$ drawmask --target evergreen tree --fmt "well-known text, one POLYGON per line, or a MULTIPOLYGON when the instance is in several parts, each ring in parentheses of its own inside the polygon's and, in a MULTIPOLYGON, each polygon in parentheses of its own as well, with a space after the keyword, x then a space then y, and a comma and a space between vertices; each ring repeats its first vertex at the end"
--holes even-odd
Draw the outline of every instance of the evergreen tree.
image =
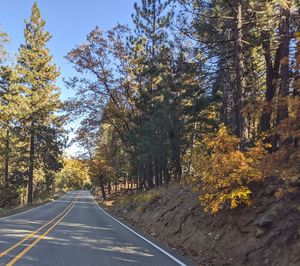
POLYGON ((60 75, 56 65, 52 64, 52 57, 46 45, 52 36, 44 29, 45 25, 45 22, 41 16, 37 3, 34 3, 30 20, 26 24, 24 33, 25 43, 21 46, 19 50, 17 70, 20 77, 26 99, 27 109, 26 116, 23 123, 29 134, 29 144, 28 193, 28 202, 31 203, 33 198, 33 184, 35 164, 37 156, 36 151, 38 144, 37 136, 41 127, 48 127, 55 116, 55 112, 60 108, 59 91, 55 84, 56 78, 60 75))
POLYGON ((1 64, 5 61, 7 53, 5 46, 8 43, 9 39, 7 33, 6 33, 2 31, 0 31, 0 64, 1 64))

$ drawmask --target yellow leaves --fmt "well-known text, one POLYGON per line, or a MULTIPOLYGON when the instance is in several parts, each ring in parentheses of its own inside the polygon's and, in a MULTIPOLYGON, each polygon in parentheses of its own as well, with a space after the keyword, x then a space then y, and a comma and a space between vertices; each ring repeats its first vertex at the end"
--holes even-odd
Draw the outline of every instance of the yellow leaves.
POLYGON ((251 203, 250 199, 250 195, 252 194, 251 190, 247 187, 241 186, 240 188, 233 190, 231 194, 230 195, 230 208, 232 209, 237 208, 240 203, 245 203, 246 205, 250 205, 251 203))
POLYGON ((200 176, 202 176, 201 181, 203 194, 199 198, 202 202, 206 211, 211 213, 215 213, 227 206, 233 209, 241 205, 250 205, 251 201, 250 197, 252 193, 248 186, 251 182, 258 182, 262 180, 263 175, 259 168, 260 163, 266 152, 263 143, 258 143, 256 147, 251 148, 246 152, 242 152, 238 149, 239 139, 234 136, 230 135, 225 127, 221 127, 218 133, 214 138, 206 140, 206 145, 212 149, 212 155, 201 158, 206 162, 200 162, 201 168, 200 176))
POLYGON ((152 81, 152 85, 155 86, 156 86, 160 83, 162 83, 160 82, 164 79, 160 76, 156 76, 158 77, 154 77, 152 81))
POLYGON ((72 189, 79 189, 83 188, 84 184, 90 183, 90 178, 88 174, 87 173, 87 168, 84 162, 79 160, 73 159, 69 159, 65 158, 64 161, 64 167, 61 171, 56 174, 56 181, 57 185, 67 191, 67 190, 72 189))
POLYGON ((283 8, 286 9, 290 9, 291 5, 291 2, 293 1, 289 0, 277 0, 278 4, 283 8))
POLYGON ((206 139, 206 143, 210 149, 211 148, 212 148, 214 153, 219 154, 217 153, 229 152, 237 149, 239 143, 239 139, 237 137, 231 136, 228 133, 228 131, 226 127, 223 126, 219 129, 217 137, 214 138, 210 140, 211 139, 206 139))
POLYGON ((163 102, 164 100, 164 95, 159 95, 153 98, 155 99, 155 100, 159 102, 163 102))

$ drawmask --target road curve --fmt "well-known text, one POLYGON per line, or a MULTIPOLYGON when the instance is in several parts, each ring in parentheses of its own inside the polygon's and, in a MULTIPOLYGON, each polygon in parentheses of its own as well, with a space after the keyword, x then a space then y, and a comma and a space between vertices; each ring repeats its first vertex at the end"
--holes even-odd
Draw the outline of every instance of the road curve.
POLYGON ((89 191, 73 191, 52 203, 44 205, 26 212, 0 219, 0 265, 5 265, 9 266, 18 265, 42 266, 65 265, 75 266, 102 265, 135 265, 152 266, 191 265, 191 264, 168 249, 150 239, 139 232, 113 217, 100 208, 95 202, 89 191))

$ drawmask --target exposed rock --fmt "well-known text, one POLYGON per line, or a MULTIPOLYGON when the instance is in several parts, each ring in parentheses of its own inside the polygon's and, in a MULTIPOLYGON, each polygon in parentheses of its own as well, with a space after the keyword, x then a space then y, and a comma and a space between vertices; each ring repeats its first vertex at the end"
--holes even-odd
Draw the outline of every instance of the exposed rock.
POLYGON ((262 237, 265 233, 265 230, 258 228, 256 231, 255 237, 258 238, 262 237))
POLYGON ((270 213, 266 213, 268 214, 263 215, 257 222, 256 224, 261 227, 268 227, 272 226, 272 225, 274 222, 274 214, 270 213))
MULTIPOLYGON (((117 202, 114 206, 121 217, 125 208, 129 211, 125 216, 128 221, 144 230, 153 236, 157 235, 172 247, 182 249, 191 259, 195 260, 195 265, 215 266, 228 265, 232 266, 251 265, 261 266, 282 265, 299 265, 300 257, 300 230, 299 226, 300 214, 300 195, 291 197, 287 196, 277 201, 274 197, 269 196, 265 193, 254 198, 253 207, 238 208, 233 210, 224 210, 213 216, 203 212, 199 200, 199 195, 190 192, 179 194, 180 186, 175 183, 163 191, 160 203, 152 209, 147 208, 144 214, 138 210, 144 206, 143 202, 133 203, 130 209, 117 202), (190 214, 186 220, 187 214, 190 214)), ((272 194, 273 187, 269 187, 267 193, 272 194)))
POLYGON ((216 234, 214 239, 217 240, 219 240, 223 237, 219 234, 216 234))

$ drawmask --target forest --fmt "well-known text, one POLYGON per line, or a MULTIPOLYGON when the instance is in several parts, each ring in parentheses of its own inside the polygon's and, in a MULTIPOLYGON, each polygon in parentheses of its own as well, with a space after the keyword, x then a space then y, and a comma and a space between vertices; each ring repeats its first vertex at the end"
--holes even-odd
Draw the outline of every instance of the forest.
POLYGON ((96 27, 76 46, 65 57, 78 73, 75 77, 65 80, 65 85, 74 92, 74 97, 64 102, 60 100, 60 89, 55 83, 60 74, 47 45, 51 35, 36 3, 32 6, 32 13, 24 28, 24 40, 13 63, 7 60, 6 45, 10 38, 4 31, 0 32, 0 159, 0 208, 8 208, 31 203, 36 199, 52 193, 59 187, 66 190, 99 187, 104 200, 121 185, 128 190, 144 192, 161 187, 166 187, 175 182, 190 189, 190 193, 200 192, 199 202, 207 212, 214 214, 222 210, 250 206, 258 191, 272 180, 278 184, 276 195, 288 193, 299 193, 300 180, 300 3, 296 0, 142 0, 133 5, 132 26, 118 24, 110 30, 104 31, 96 27), (64 152, 69 134, 66 125, 79 120, 75 141, 80 147, 80 155, 71 159, 64 152))

